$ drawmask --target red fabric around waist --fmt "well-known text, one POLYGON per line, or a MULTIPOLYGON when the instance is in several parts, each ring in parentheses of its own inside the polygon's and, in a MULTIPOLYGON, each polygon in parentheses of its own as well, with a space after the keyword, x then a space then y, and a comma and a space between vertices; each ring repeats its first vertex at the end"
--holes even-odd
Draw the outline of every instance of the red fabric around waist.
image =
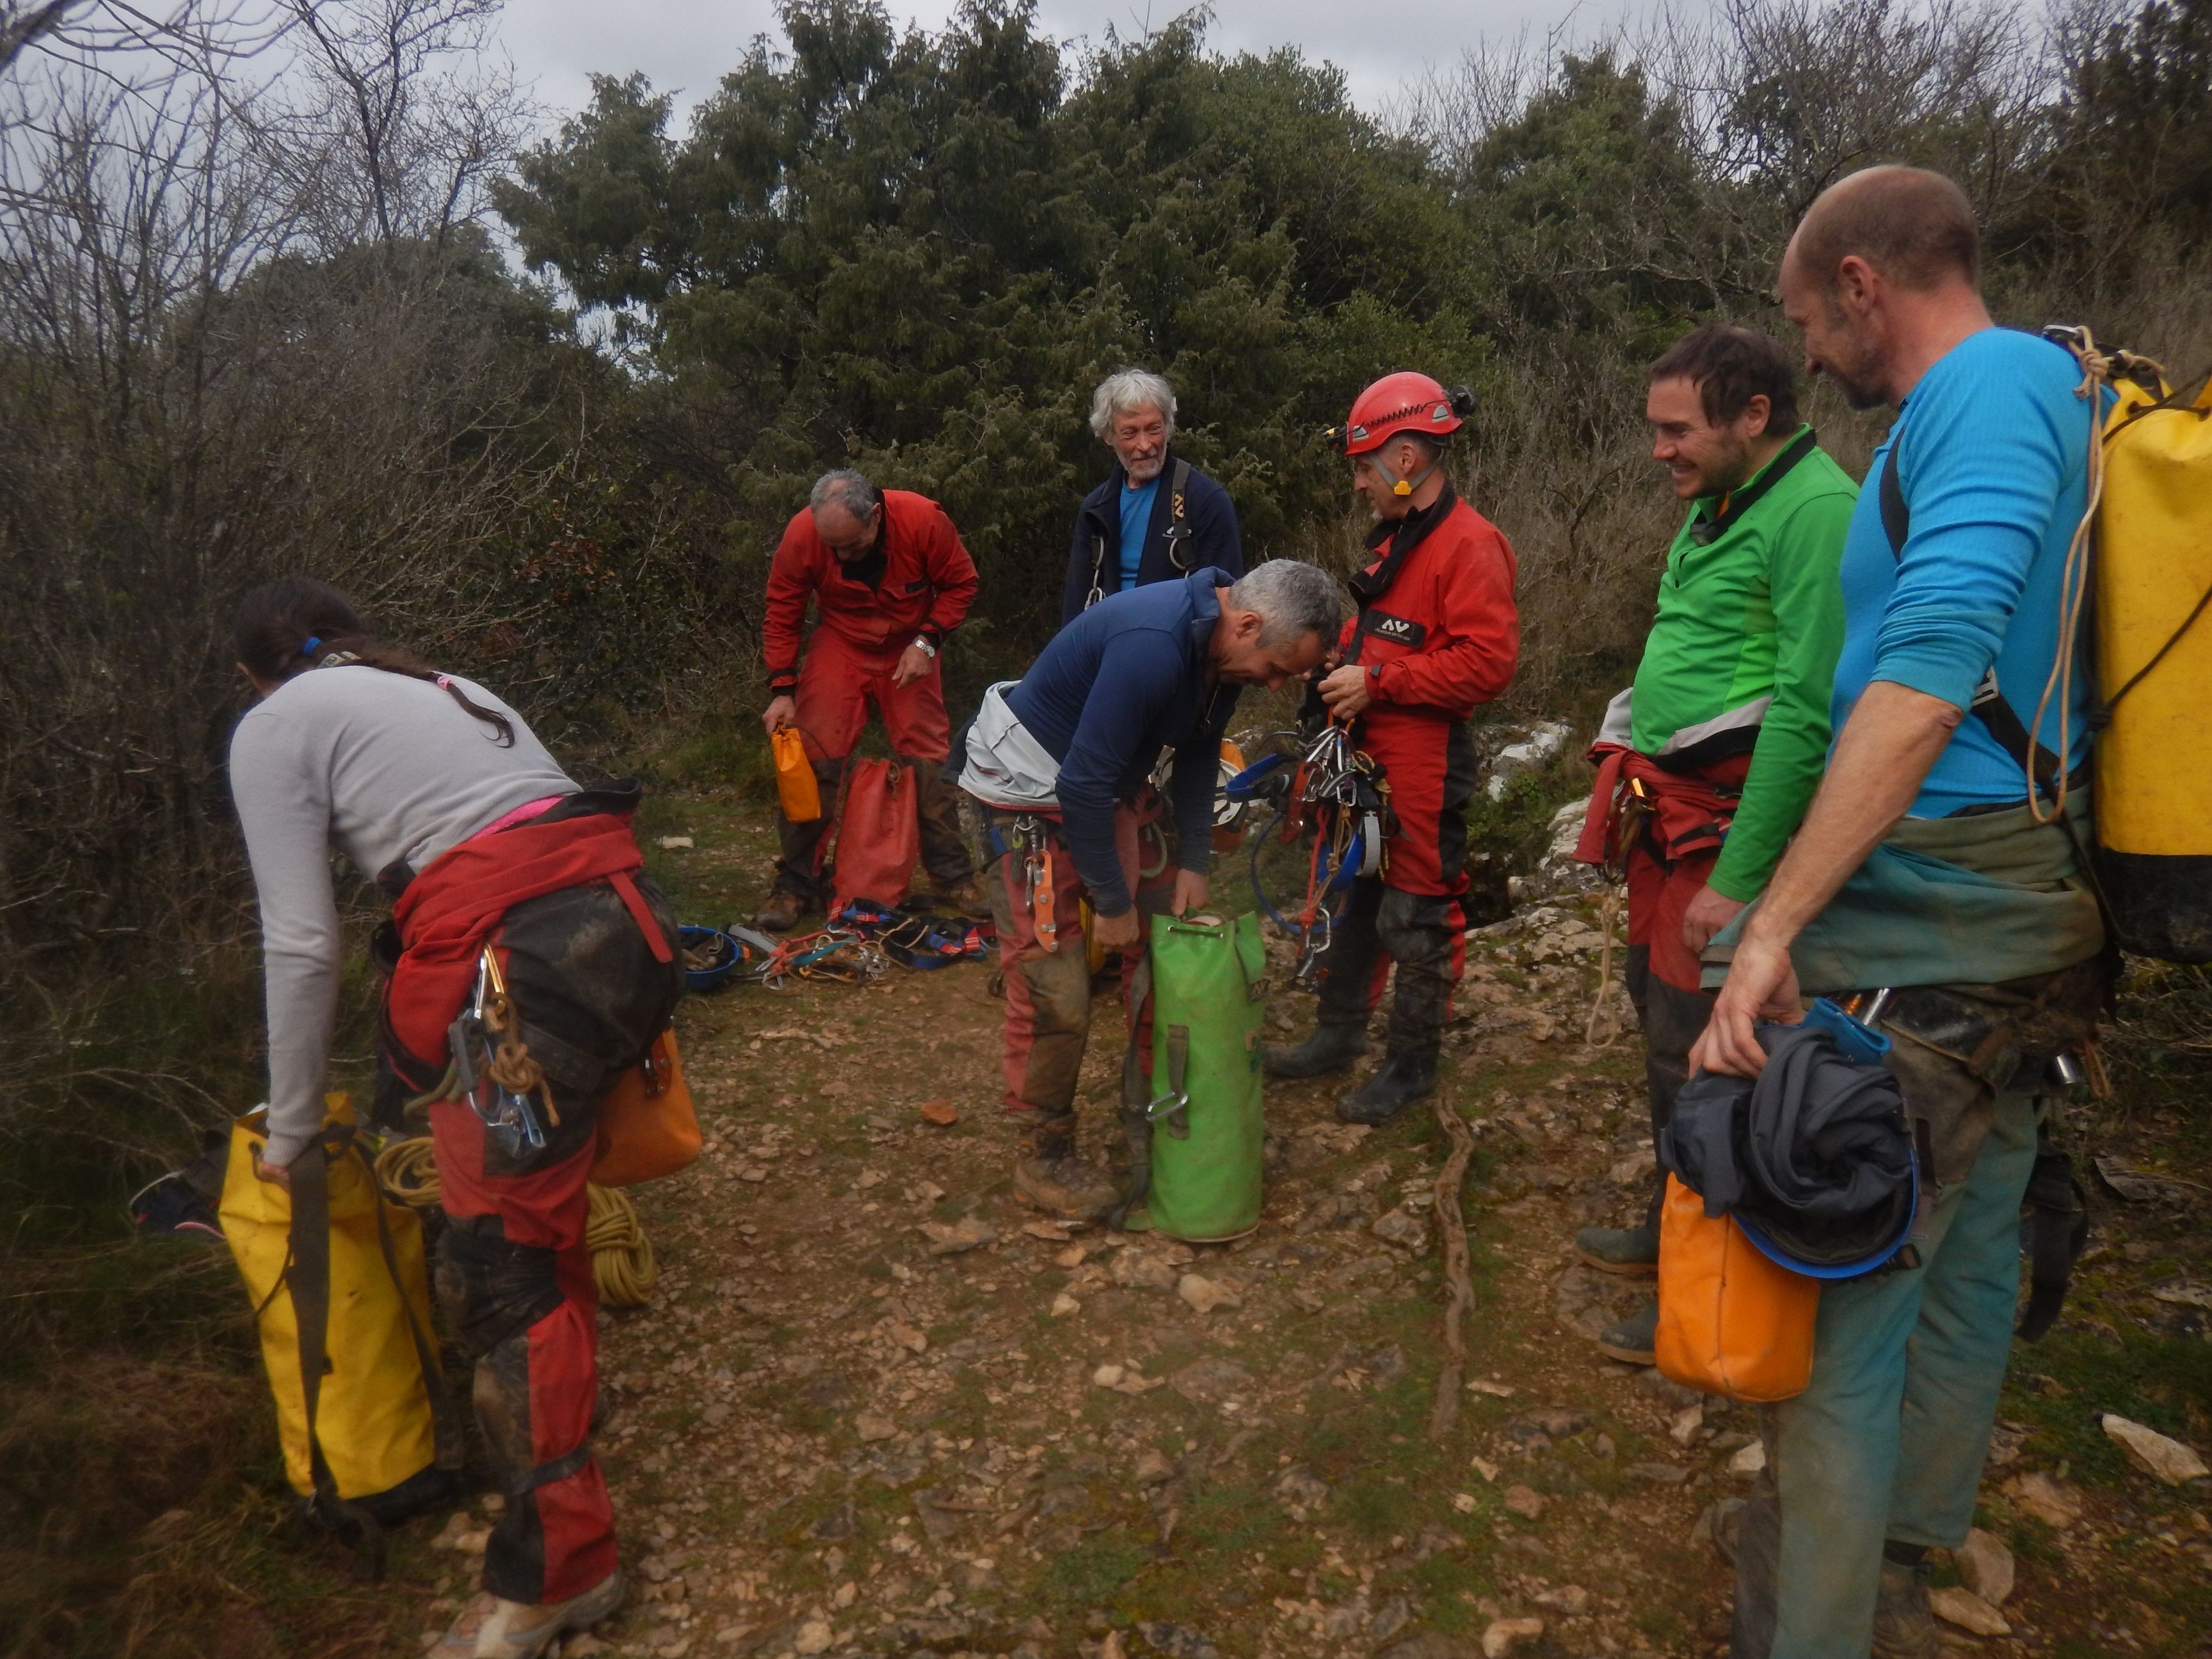
POLYGON ((1641 799, 1648 822, 1644 830, 1662 857, 1672 860, 1717 851, 1734 816, 1750 763, 1750 754, 1735 756, 1687 772, 1668 771, 1641 753, 1620 745, 1599 744, 1589 754, 1600 767, 1575 858, 1592 865, 1618 863, 1624 854, 1621 830, 1629 808, 1641 799))
POLYGON ((447 1030, 469 994, 480 951, 508 908, 528 899, 600 879, 614 884, 660 957, 667 947, 636 890, 633 878, 644 861, 626 817, 598 813, 544 823, 529 823, 460 843, 440 856, 410 883, 393 908, 403 951, 384 992, 386 1030, 408 1054, 427 1066, 445 1051, 447 1030))

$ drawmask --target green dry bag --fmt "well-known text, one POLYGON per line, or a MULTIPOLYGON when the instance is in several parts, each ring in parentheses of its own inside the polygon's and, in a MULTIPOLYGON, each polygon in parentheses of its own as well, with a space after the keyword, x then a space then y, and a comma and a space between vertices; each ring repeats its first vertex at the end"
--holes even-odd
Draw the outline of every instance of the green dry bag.
POLYGON ((1202 1243, 1239 1237, 1255 1228, 1261 1215, 1264 1132, 1260 1045, 1267 961, 1256 915, 1229 920, 1154 916, 1147 966, 1152 1008, 1152 1076, 1129 1097, 1133 1152, 1138 1157, 1138 1185, 1155 1229, 1176 1238, 1202 1243))

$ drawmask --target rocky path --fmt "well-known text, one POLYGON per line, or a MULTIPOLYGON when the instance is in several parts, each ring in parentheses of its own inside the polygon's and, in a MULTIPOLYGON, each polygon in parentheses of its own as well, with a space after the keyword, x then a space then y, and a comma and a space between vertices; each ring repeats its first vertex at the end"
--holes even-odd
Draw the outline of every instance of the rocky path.
MULTIPOLYGON (((638 1194, 661 1264, 654 1305, 605 1320, 604 1368, 616 1409, 601 1442, 638 1593, 623 1615, 566 1653, 1206 1659, 1208 1656, 1692 1655, 1725 1644, 1727 1517, 1759 1458, 1750 1412, 1598 1357, 1582 1338, 1627 1310, 1637 1286, 1573 1266, 1567 1243, 1581 1224, 1626 1219, 1650 1172, 1633 1036, 1596 1050, 1582 1043, 1599 942, 1587 898, 1538 907, 1475 937, 1444 1097, 1480 1137, 1464 1201, 1474 1246, 1471 1370, 1455 1429, 1439 1441, 1426 1428, 1441 1346, 1443 1285, 1429 1197, 1445 1139, 1424 1110, 1379 1133, 1336 1124, 1322 1086, 1271 1086, 1267 1212, 1252 1237, 1219 1248, 1046 1225, 1011 1197, 1014 1131, 996 1111, 998 1004, 979 966, 775 994, 749 988, 686 1002, 678 1028, 708 1143, 694 1170, 638 1194)), ((2114 1492, 2086 1484, 2076 1442, 2008 1415, 1990 1485, 1985 1558, 1948 1569, 1959 1614, 2002 1635, 1953 1626, 1961 1647, 2006 1653, 2198 1652, 2203 1598, 2173 1582, 2212 1563, 2203 1495, 2122 1474, 2114 1492), (2084 1606, 2081 1574, 2110 1591, 2084 1606)), ((766 858, 759 825, 698 799, 665 809, 695 844, 658 860, 689 915, 737 915, 766 858)), ((1094 1150, 1108 1144, 1120 1008, 1103 1004, 1086 1074, 1085 1130, 1094 1150)), ((423 1628, 458 1605, 480 1516, 455 1516, 423 1628)), ((1304 1029, 1310 1003, 1284 993, 1268 1015, 1279 1032, 1304 1029)))

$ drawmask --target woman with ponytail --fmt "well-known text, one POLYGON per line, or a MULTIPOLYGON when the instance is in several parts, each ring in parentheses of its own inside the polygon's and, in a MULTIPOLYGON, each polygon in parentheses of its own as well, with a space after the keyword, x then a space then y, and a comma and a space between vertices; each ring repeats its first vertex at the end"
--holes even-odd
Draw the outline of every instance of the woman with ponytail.
POLYGON ((265 966, 270 1078, 264 1176, 276 1181, 319 1140, 343 946, 328 852, 334 846, 394 902, 374 949, 385 978, 376 1117, 395 1127, 404 1106, 427 1106, 442 1192, 436 1284, 462 1342, 477 1356, 474 1400, 509 1500, 485 1554, 484 1591, 432 1650, 433 1659, 528 1659, 616 1610, 623 1593, 605 1484, 588 1444, 596 1393, 596 1307, 584 1230, 598 1102, 664 1030, 682 984, 672 918, 648 879, 629 824, 638 788, 580 789, 512 708, 490 692, 374 638, 343 595, 324 583, 295 577, 258 586, 241 599, 234 631, 237 661, 258 696, 231 741, 230 777, 259 899, 265 966), (487 961, 497 969, 544 1085, 524 1098, 528 1131, 477 1109, 448 1046, 487 961))

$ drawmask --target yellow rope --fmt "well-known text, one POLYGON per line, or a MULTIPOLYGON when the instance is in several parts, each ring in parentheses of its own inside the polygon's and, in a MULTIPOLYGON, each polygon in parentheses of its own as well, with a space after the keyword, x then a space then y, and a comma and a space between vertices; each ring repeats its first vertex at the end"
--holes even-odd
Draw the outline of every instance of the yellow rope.
MULTIPOLYGON (((657 1280, 657 1267, 651 1243, 643 1231, 634 1203, 625 1191, 587 1183, 586 1247, 591 1253, 593 1275, 601 1300, 611 1306, 632 1307, 647 1304, 657 1280)), ((425 1136, 391 1142, 376 1158, 374 1167, 379 1183, 392 1200, 421 1211, 437 1207, 441 1195, 432 1141, 425 1136)))

